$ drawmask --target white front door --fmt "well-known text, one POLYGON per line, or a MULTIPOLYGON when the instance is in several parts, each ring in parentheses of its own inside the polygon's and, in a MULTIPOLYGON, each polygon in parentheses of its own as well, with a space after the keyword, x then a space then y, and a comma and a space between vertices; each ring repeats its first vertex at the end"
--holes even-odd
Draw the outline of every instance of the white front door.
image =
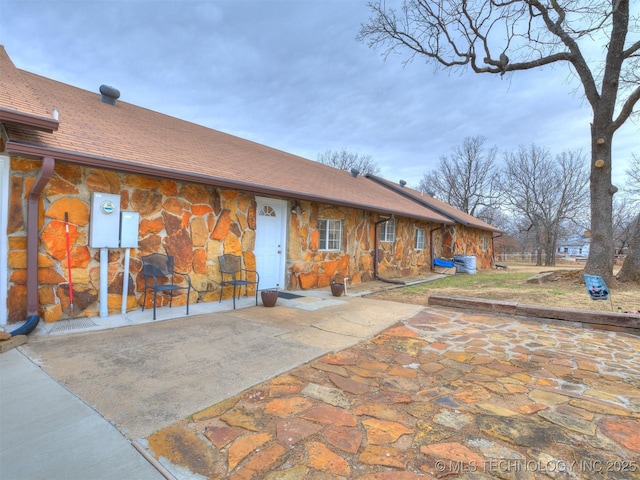
POLYGON ((258 274, 260 279, 259 288, 263 289, 279 287, 284 289, 285 283, 284 279, 286 254, 286 224, 287 202, 283 200, 279 200, 262 197, 256 197, 257 207, 255 254, 258 274))

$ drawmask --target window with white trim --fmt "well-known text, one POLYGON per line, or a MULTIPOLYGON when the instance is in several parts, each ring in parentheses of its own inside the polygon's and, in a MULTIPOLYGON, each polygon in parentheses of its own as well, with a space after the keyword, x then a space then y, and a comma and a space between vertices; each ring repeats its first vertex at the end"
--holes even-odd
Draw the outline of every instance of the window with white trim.
POLYGON ((415 232, 415 241, 414 248, 417 250, 423 250, 425 249, 426 241, 426 230, 421 228, 417 228, 415 232))
POLYGON ((318 219, 319 241, 319 250, 332 250, 334 251, 342 249, 342 221, 335 219, 318 219))
POLYGON ((380 242, 394 242, 396 234, 396 220, 392 218, 385 222, 380 225, 380 242))
POLYGON ((485 236, 483 236, 482 239, 482 250, 483 252, 487 252, 489 248, 489 237, 485 236))

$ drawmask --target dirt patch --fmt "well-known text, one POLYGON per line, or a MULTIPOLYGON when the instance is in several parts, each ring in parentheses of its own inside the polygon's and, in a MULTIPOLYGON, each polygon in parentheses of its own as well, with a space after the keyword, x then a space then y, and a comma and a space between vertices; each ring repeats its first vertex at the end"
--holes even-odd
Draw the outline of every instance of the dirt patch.
POLYGON ((543 271, 527 279, 527 283, 532 284, 541 284, 553 282, 564 281, 574 281, 581 284, 581 275, 580 271, 564 270, 553 270, 551 271, 543 271))

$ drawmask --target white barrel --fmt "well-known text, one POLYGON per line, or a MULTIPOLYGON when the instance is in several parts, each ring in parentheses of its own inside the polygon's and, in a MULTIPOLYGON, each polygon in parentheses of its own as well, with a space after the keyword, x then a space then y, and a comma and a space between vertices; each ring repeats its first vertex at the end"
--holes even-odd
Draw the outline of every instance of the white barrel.
POLYGON ((476 274, 476 256, 459 255, 455 255, 453 260, 456 267, 456 272, 459 273, 476 274))

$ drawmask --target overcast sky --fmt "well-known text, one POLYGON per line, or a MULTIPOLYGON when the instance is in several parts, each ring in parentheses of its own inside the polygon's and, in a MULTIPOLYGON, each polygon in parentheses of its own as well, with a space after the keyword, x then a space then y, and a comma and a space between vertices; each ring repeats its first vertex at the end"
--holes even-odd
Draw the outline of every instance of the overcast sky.
MULTIPOLYGON (((577 83, 570 83, 568 67, 559 66, 501 76, 437 72, 421 59, 403 67, 404 56, 395 55, 384 61, 382 54, 355 39, 360 27, 371 15, 365 0, 164 0, 44 0, 0 0, 0 40, 16 67, 97 93, 101 83, 120 89, 122 100, 314 160, 324 151, 342 149, 369 156, 380 166, 382 176, 394 181, 405 179, 411 187, 467 137, 485 135, 488 145, 509 151, 534 143, 556 154, 564 150, 581 149, 588 160, 590 110, 577 83)), ((614 182, 623 185, 625 163, 633 151, 640 153, 640 124, 628 122, 614 139, 614 182)))

